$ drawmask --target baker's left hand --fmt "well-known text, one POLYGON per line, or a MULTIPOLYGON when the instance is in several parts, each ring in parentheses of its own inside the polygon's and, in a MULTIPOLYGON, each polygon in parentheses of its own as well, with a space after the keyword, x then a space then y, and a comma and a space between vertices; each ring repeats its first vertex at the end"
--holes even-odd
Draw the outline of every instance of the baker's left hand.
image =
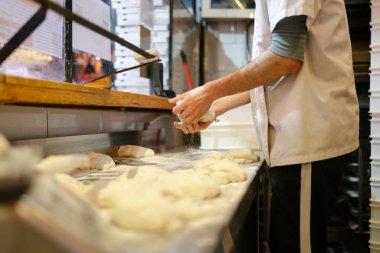
POLYGON ((181 121, 187 125, 193 124, 197 124, 201 117, 207 113, 211 105, 215 99, 212 95, 208 94, 208 92, 203 85, 192 90, 182 94, 172 99, 169 99, 169 103, 176 104, 172 111, 176 115, 180 115, 181 121))
POLYGON ((174 122, 173 124, 176 128, 181 130, 183 133, 188 134, 192 134, 198 132, 207 128, 212 122, 213 121, 210 121, 206 122, 199 122, 192 124, 186 124, 182 122, 174 122))

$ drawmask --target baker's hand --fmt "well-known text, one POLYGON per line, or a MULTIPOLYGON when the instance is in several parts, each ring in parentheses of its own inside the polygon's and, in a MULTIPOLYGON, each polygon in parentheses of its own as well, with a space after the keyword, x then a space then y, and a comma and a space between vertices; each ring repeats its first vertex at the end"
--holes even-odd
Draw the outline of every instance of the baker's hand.
POLYGON ((213 121, 210 121, 206 122, 199 122, 192 124, 186 124, 182 122, 174 122, 173 124, 176 128, 181 130, 183 133, 188 134, 192 134, 198 132, 207 128, 212 122, 213 121))
POLYGON ((214 100, 213 96, 209 95, 203 85, 202 86, 182 94, 172 99, 168 99, 169 103, 177 104, 172 110, 174 115, 180 115, 182 122, 188 125, 193 124, 197 124, 201 117, 207 113, 210 107, 214 100))

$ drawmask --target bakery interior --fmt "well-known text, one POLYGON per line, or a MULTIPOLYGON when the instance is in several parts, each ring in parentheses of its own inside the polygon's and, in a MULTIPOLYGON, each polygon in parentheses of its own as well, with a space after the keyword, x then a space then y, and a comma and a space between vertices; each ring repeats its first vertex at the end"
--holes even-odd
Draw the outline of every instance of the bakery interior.
MULTIPOLYGON (((250 62, 255 10, 254 1, 248 0, 1 0, 0 6, 0 252, 110 253, 127 252, 145 253, 267 252, 269 193, 267 166, 261 155, 249 104, 220 116, 209 128, 198 133, 185 135, 172 125, 177 120, 167 99, 236 70, 250 62), (216 165, 226 167, 222 174, 212 170, 216 165), (163 188, 167 195, 158 194, 163 188), (209 176, 198 176, 200 171, 209 176)), ((329 224, 327 253, 380 252, 380 248, 372 247, 368 241, 380 241, 380 188, 378 195, 375 174, 380 168, 380 162, 376 162, 376 152, 380 152, 380 118, 376 119, 378 97, 375 82, 379 82, 380 56, 375 46, 380 44, 380 2, 375 0, 345 0, 352 45, 355 79, 360 108, 360 147, 351 157, 345 172, 334 214, 329 224)))

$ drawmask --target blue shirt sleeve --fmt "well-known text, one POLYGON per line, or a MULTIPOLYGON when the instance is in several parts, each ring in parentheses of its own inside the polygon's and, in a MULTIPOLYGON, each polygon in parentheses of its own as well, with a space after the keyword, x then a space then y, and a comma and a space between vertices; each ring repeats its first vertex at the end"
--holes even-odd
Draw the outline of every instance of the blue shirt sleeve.
POLYGON ((272 33, 272 41, 270 46, 268 50, 278 55, 289 58, 304 62, 304 53, 305 45, 307 37, 306 18, 308 18, 304 15, 299 16, 295 16, 287 17, 279 21, 274 29, 272 33))

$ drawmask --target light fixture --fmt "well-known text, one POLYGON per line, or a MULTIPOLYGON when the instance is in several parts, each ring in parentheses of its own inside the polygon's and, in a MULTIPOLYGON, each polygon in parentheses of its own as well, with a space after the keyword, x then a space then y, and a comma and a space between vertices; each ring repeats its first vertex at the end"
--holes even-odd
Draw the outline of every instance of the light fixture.
POLYGON ((237 4, 240 9, 245 9, 244 5, 242 4, 240 0, 234 0, 236 4, 237 4))

